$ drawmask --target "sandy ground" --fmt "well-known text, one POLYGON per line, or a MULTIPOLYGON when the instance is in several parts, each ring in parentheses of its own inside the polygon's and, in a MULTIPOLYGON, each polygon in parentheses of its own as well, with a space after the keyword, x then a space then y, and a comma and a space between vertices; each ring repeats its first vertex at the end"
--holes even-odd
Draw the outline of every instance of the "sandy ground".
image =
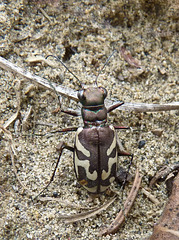
MULTIPOLYGON (((53 68, 41 60, 30 63, 31 58, 45 57, 51 54, 61 56, 65 63, 84 84, 93 84, 96 76, 109 55, 116 49, 117 53, 113 56, 103 72, 98 79, 98 85, 107 88, 109 99, 116 98, 125 102, 162 103, 168 103, 177 101, 179 94, 177 86, 178 75, 177 70, 178 30, 179 30, 177 2, 171 5, 169 1, 160 1, 154 0, 149 3, 142 1, 74 1, 15 1, 3 1, 0 5, 0 55, 15 64, 35 74, 46 78, 53 82, 78 90, 80 85, 64 68, 60 63, 56 63, 58 67, 53 68), (119 52, 123 45, 141 65, 140 69, 132 66, 124 60, 119 52)), ((133 207, 125 223, 114 236, 98 237, 100 229, 112 221, 122 206, 120 199, 120 188, 115 182, 111 188, 119 193, 119 199, 106 210, 97 216, 72 224, 66 224, 58 217, 62 214, 72 214, 82 211, 76 205, 89 208, 100 205, 111 198, 104 195, 90 202, 87 192, 79 186, 75 178, 71 152, 64 151, 59 168, 54 181, 45 192, 43 196, 51 197, 55 200, 45 201, 37 200, 32 202, 29 193, 22 188, 14 174, 9 151, 7 137, 1 130, 0 152, 1 156, 0 167, 0 239, 114 239, 144 239, 152 233, 153 226, 161 215, 167 199, 165 184, 159 184, 150 192, 160 201, 159 205, 154 204, 140 191, 133 207)), ((16 153, 15 164, 22 183, 36 195, 48 182, 58 157, 56 146, 62 140, 73 146, 74 133, 54 134, 46 136, 38 136, 54 129, 82 125, 81 119, 68 116, 64 114, 52 114, 59 104, 55 94, 31 83, 0 68, 0 81, 1 89, 0 98, 0 124, 5 124, 20 106, 20 114, 15 122, 7 128, 12 134, 16 153), (21 128, 24 117, 31 107, 32 111, 26 125, 21 128)), ((135 154, 131 170, 132 175, 138 166, 143 177, 142 188, 148 188, 149 180, 161 166, 178 161, 178 111, 173 111, 150 113, 140 113, 115 111, 109 115, 109 122, 115 125, 122 125, 129 126, 134 130, 122 131, 117 132, 126 149, 135 154), (156 129, 163 129, 163 134, 159 137, 150 132, 156 129), (144 148, 138 149, 139 140, 145 140, 144 148)), ((74 101, 63 98, 62 103, 64 108, 69 106, 74 109, 80 108, 74 101)), ((128 159, 120 156, 119 165, 127 167, 128 159)), ((128 184, 124 192, 124 201, 132 185, 128 184)))

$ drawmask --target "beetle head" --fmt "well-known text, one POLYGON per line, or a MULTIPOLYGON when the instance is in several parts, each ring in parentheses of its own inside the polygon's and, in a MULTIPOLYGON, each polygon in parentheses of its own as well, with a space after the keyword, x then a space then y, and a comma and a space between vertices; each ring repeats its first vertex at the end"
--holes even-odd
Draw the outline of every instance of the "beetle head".
POLYGON ((107 94, 107 90, 105 88, 101 87, 91 87, 84 89, 80 89, 78 92, 78 96, 80 103, 84 106, 92 106, 103 105, 104 103, 104 99, 106 98, 107 94))

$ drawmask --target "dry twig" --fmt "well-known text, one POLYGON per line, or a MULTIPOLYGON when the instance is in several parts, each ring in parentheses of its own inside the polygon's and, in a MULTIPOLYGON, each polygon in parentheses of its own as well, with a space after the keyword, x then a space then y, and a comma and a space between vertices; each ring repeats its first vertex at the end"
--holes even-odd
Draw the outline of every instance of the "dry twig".
POLYGON ((141 190, 143 194, 145 194, 154 204, 158 205, 160 203, 157 198, 150 193, 150 192, 143 188, 141 189, 143 190, 141 190))
POLYGON ((10 71, 19 75, 24 78, 42 86, 50 90, 55 91, 61 95, 67 97, 76 101, 78 101, 77 94, 75 91, 63 86, 57 86, 57 84, 49 82, 49 81, 36 75, 31 74, 31 73, 19 67, 12 63, 1 57, 0 58, 0 67, 1 67, 6 70, 10 71))
MULTIPOLYGON (((60 85, 60 86, 45 79, 38 76, 34 75, 27 71, 19 67, 18 67, 12 63, 1 57, 0 58, 0 67, 1 67, 6 70, 16 73, 23 77, 29 80, 46 88, 56 92, 61 95, 67 97, 76 101, 78 101, 77 95, 77 91, 75 91, 72 89, 60 85)), ((152 112, 159 111, 178 110, 179 108, 179 102, 173 102, 175 103, 163 104, 156 104, 136 103, 126 103, 121 106, 117 109, 119 110, 131 111, 140 112, 152 112)), ((117 100, 112 101, 112 100, 107 99, 106 102, 107 107, 117 102, 117 100)))
POLYGON ((28 121, 32 112, 32 107, 31 105, 25 114, 22 121, 22 131, 25 131, 29 124, 28 125, 28 121))
POLYGON ((133 58, 130 52, 125 49, 125 47, 121 47, 120 52, 122 56, 125 60, 127 62, 132 66, 138 68, 140 68, 141 67, 139 61, 137 59, 133 58))
POLYGON ((0 133, 3 131, 1 130, 5 131, 1 128, 3 127, 5 129, 13 123, 18 117, 20 113, 21 96, 20 90, 21 86, 21 81, 15 81, 17 82, 16 85, 15 89, 17 101, 17 112, 10 117, 5 123, 2 127, 1 125, 0 133))
POLYGON ((6 129, 2 126, 0 124, 0 127, 5 134, 7 139, 9 143, 9 146, 8 144, 9 151, 11 158, 13 169, 14 172, 17 179, 24 190, 28 191, 29 194, 32 195, 32 192, 23 184, 18 175, 17 170, 15 164, 15 154, 16 156, 14 145, 13 138, 11 132, 6 129))
POLYGON ((170 173, 176 170, 179 170, 179 164, 178 162, 169 166, 166 165, 161 168, 155 175, 151 180, 149 186, 150 188, 154 186, 153 185, 159 180, 162 179, 164 180, 169 174, 170 173))
MULTIPOLYGON (((7 120, 3 126, 4 130, 5 129, 12 123, 16 120, 19 114, 19 110, 14 114, 7 120)), ((2 126, 1 125, 0 133, 1 133, 3 129, 2 130, 2 126)))
POLYGON ((71 223, 86 219, 87 218, 89 218, 96 215, 97 214, 98 214, 102 211, 106 209, 116 200, 116 196, 114 197, 110 200, 106 202, 106 203, 99 207, 96 207, 87 212, 79 213, 81 214, 67 215, 60 215, 59 217, 60 219, 64 219, 65 221, 63 222, 67 223, 71 223))
POLYGON ((178 212, 179 206, 179 172, 173 183, 172 193, 167 204, 166 205, 161 217, 160 218, 158 222, 154 227, 154 230, 152 236, 149 237, 149 240, 167 240, 169 239, 174 240, 178 240, 179 238, 179 233, 178 229, 179 223, 179 215, 178 217, 179 210, 178 212))
POLYGON ((40 7, 39 8, 39 9, 45 18, 51 23, 52 23, 51 19, 50 18, 46 12, 40 7))
POLYGON ((124 221, 132 206, 137 195, 141 182, 142 176, 139 175, 139 171, 137 168, 133 185, 129 194, 124 204, 124 206, 122 210, 119 213, 112 223, 107 227, 103 229, 100 233, 100 235, 106 235, 116 233, 121 225, 124 221))

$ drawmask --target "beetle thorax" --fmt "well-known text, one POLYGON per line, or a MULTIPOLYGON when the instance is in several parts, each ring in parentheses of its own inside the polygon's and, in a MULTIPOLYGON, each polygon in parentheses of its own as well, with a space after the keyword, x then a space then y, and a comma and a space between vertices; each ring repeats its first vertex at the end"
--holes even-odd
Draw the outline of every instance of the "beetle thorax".
POLYGON ((82 116, 84 123, 85 126, 89 125, 96 126, 104 125, 107 121, 107 110, 105 106, 104 105, 102 106, 84 107, 82 107, 82 116))
POLYGON ((107 120, 107 110, 105 106, 104 105, 104 99, 106 98, 107 94, 107 90, 101 87, 90 87, 86 89, 81 89, 78 93, 78 97, 82 105, 82 116, 84 123, 85 126, 101 126, 105 124, 107 120))

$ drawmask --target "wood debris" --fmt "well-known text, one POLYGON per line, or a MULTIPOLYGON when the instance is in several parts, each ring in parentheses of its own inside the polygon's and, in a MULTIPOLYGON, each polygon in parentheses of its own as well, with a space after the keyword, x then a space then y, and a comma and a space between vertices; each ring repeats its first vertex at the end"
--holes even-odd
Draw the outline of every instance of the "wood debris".
POLYGON ((87 218, 89 218, 95 216, 95 215, 100 213, 101 211, 105 210, 116 200, 116 196, 115 196, 110 200, 106 202, 106 203, 99 207, 96 207, 90 210, 91 211, 83 212, 78 214, 70 215, 62 215, 58 216, 59 218, 64 220, 65 223, 71 223, 86 219, 87 218))
POLYGON ((173 186, 172 193, 160 218, 158 222, 154 227, 154 230, 152 236, 147 239, 149 240, 167 240, 169 239, 174 240, 178 240, 179 238, 179 215, 178 217, 179 211, 179 172, 173 183, 173 186))
POLYGON ((127 50, 126 51, 125 47, 121 47, 120 50, 120 52, 122 56, 125 60, 125 61, 129 63, 130 66, 138 68, 141 68, 140 64, 138 60, 132 57, 131 53, 127 50))
POLYGON ((104 236, 109 234, 113 234, 117 232, 119 228, 126 218, 134 202, 137 195, 138 191, 140 187, 142 176, 139 175, 139 171, 137 168, 135 178, 133 184, 133 185, 129 194, 124 204, 123 208, 119 213, 112 223, 107 227, 102 230, 101 230, 100 234, 101 236, 104 235, 104 236))
POLYGON ((159 200, 148 191, 146 189, 142 188, 142 190, 141 190, 143 194, 145 194, 151 201, 152 202, 157 205, 160 203, 159 200))
POLYGON ((156 182, 160 180, 165 180, 168 175, 172 172, 176 170, 178 171, 179 169, 179 164, 178 162, 174 164, 169 166, 166 165, 161 168, 151 180, 149 186, 150 188, 154 186, 152 185, 155 185, 156 182))
MULTIPOLYGON (((64 86, 58 85, 49 81, 49 80, 42 78, 27 71, 19 67, 18 67, 12 63, 1 57, 0 58, 0 66, 4 69, 18 74, 24 78, 29 80, 46 88, 56 92, 61 95, 78 102, 77 93, 78 92, 74 90, 64 86)), ((179 108, 179 102, 173 102, 175 103, 163 104, 156 104, 136 103, 125 103, 116 110, 132 111, 139 112, 152 112, 161 111, 178 110, 179 108)), ((117 98, 113 101, 108 99, 106 101, 106 105, 107 107, 117 102, 117 98)))
POLYGON ((28 121, 32 112, 32 107, 31 105, 27 111, 26 111, 24 116, 22 120, 22 131, 26 131, 29 125, 29 122, 28 121))
POLYGON ((46 19, 51 23, 52 23, 51 19, 50 18, 46 12, 40 7, 38 8, 46 19))
POLYGON ((8 145, 9 152, 11 157, 12 165, 14 173, 19 183, 23 189, 27 191, 31 196, 32 194, 32 192, 24 185, 19 177, 15 164, 15 160, 16 152, 15 150, 13 138, 11 132, 6 129, 2 126, 0 124, 0 127, 4 133, 6 138, 7 139, 9 144, 8 145))
POLYGON ((154 129, 150 131, 152 132, 152 133, 157 136, 160 137, 162 136, 164 129, 154 129))

